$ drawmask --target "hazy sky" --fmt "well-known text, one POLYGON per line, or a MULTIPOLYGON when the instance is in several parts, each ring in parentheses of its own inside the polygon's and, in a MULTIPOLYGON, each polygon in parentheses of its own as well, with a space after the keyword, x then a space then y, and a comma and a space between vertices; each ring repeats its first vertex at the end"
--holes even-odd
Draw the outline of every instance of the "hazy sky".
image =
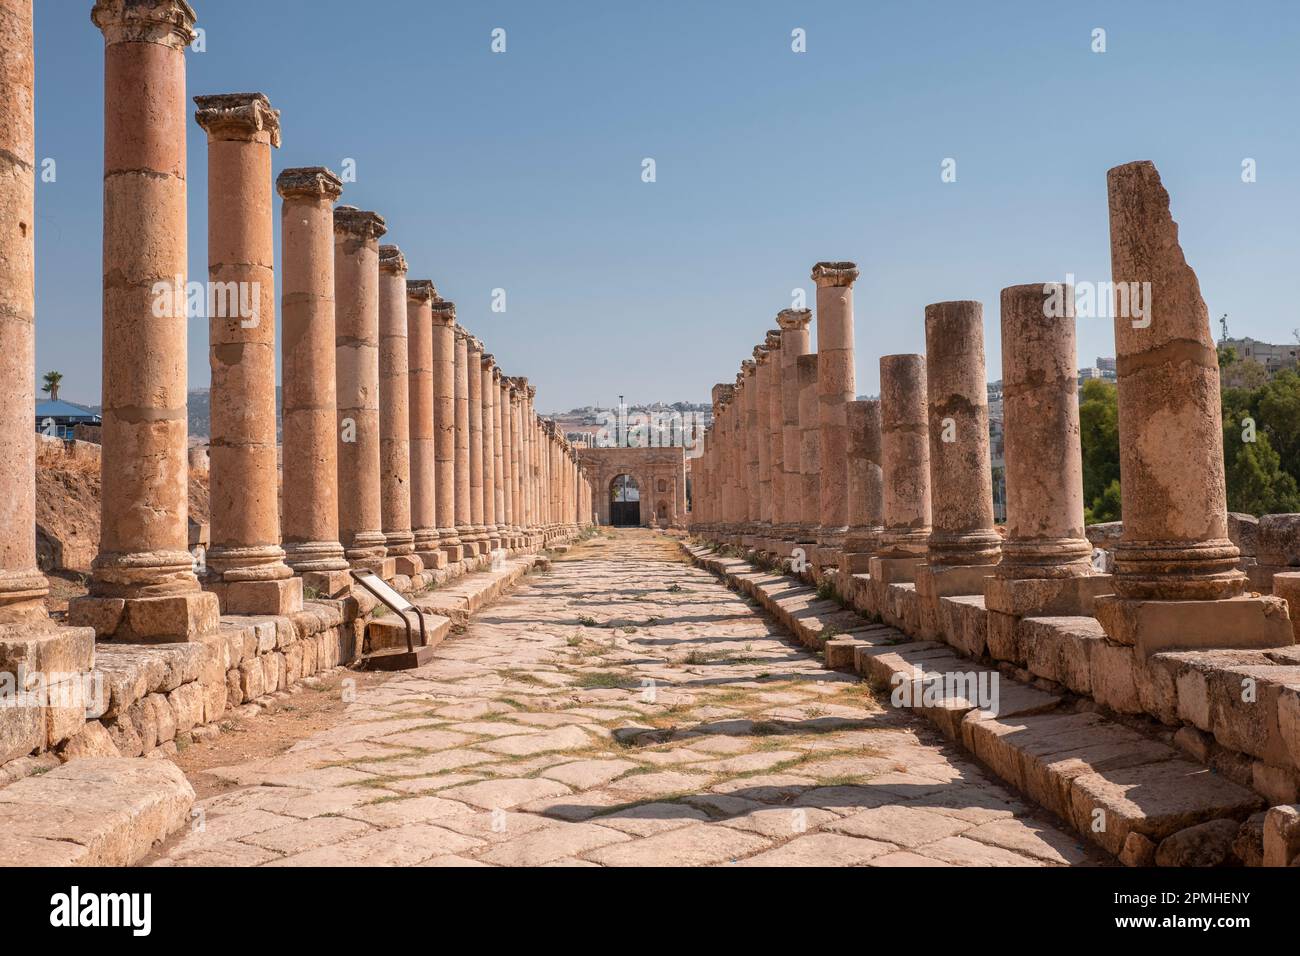
MULTIPOLYGON (((1214 317, 1228 312, 1232 334, 1285 342, 1300 323, 1294 289, 1300 270, 1300 5, 1293 2, 714 2, 439 2, 435 0, 194 0, 207 51, 187 53, 190 94, 261 90, 282 113, 283 139, 274 167, 357 164, 342 201, 383 213, 416 278, 431 277, 509 374, 526 374, 538 385, 540 410, 617 401, 707 401, 711 384, 728 380, 799 286, 811 297, 810 266, 819 259, 855 259, 858 393, 876 392, 880 354, 924 350, 922 310, 928 302, 974 298, 984 302, 989 378, 999 378, 998 290, 1024 282, 1109 279, 1105 172, 1119 162, 1153 159, 1171 193, 1183 244, 1214 317), (940 180, 944 159, 956 159, 956 182, 940 180), (806 30, 806 53, 791 51, 794 29, 806 30), (1242 161, 1256 162, 1257 182, 1242 183, 1242 161), (506 53, 490 50, 495 28, 505 29, 506 53), (506 313, 490 310, 496 288, 506 290, 506 313), (1105 29, 1105 53, 1092 53, 1094 29, 1105 29), (641 181, 645 158, 654 159, 657 182, 641 181)), ((90 0, 37 0, 37 157, 56 160, 57 181, 37 184, 38 374, 54 367, 65 373, 64 398, 95 403, 100 389, 100 239, 102 223, 102 36, 89 20, 90 0)), ((204 133, 190 120, 190 277, 206 279, 206 149, 204 133)), ((1109 319, 1080 319, 1080 363, 1114 352, 1109 319)), ((190 324, 190 386, 208 384, 205 319, 190 324)))

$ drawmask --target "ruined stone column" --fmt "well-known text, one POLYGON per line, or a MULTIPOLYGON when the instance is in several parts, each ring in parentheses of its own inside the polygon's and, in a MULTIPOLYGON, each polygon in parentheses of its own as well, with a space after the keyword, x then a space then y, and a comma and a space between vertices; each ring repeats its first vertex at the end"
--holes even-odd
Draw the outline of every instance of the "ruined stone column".
POLYGON ((1110 639, 1149 653, 1168 648, 1279 646, 1293 642, 1286 606, 1278 597, 1244 597, 1246 578, 1236 567, 1239 551, 1228 539, 1218 364, 1207 312, 1196 277, 1182 253, 1168 195, 1153 164, 1139 161, 1110 169, 1108 183, 1118 385, 1123 536, 1115 552, 1114 595, 1097 599, 1096 614, 1110 639))
MULTIPOLYGON (((1001 538, 994 529, 986 383, 984 360, 982 305, 971 300, 931 304, 925 308, 927 394, 932 524, 926 563, 932 568, 973 567, 988 568, 999 562, 1001 538)), ((981 593, 981 589, 948 593, 981 593)), ((981 578, 987 571, 973 572, 981 578)))
POLYGON ((768 333, 766 345, 769 354, 767 428, 770 468, 770 525, 768 531, 767 549, 781 557, 788 554, 788 549, 783 547, 781 530, 787 523, 784 466, 783 420, 784 360, 782 349, 782 333, 779 329, 768 333))
POLYGON ((511 547, 516 550, 525 547, 524 536, 526 525, 522 470, 524 466, 524 460, 522 456, 523 442, 521 406, 523 388, 520 377, 509 378, 510 387, 511 443, 510 454, 511 458, 510 475, 512 487, 512 521, 514 542, 511 547))
POLYGON ((103 263, 103 385, 100 542, 87 597, 70 603, 69 622, 94 627, 98 635, 133 641, 188 641, 217 628, 220 607, 216 595, 201 591, 188 546, 186 318, 186 103, 184 50, 194 37, 194 11, 181 0, 98 0, 90 15, 105 37, 105 156, 103 263))
POLYGON ((746 453, 744 477, 745 499, 745 545, 750 548, 754 545, 761 518, 761 490, 758 410, 759 402, 758 357, 763 351, 760 347, 755 347, 752 353, 755 358, 746 360, 743 364, 745 379, 744 404, 744 437, 746 453))
POLYGON ((410 463, 411 485, 411 519, 415 553, 425 568, 440 568, 446 565, 446 556, 439 548, 436 475, 437 467, 434 416, 434 359, 432 305, 438 294, 431 280, 408 280, 406 284, 408 338, 410 463))
POLYGON ((800 486, 801 490, 800 523, 796 539, 799 564, 810 563, 819 525, 820 507, 820 439, 821 431, 818 383, 819 357, 817 353, 808 353, 797 357, 796 366, 799 396, 800 438, 800 486))
POLYGON ((816 306, 819 402, 821 429, 819 442, 820 468, 820 491, 818 545, 829 553, 821 555, 822 564, 837 563, 834 553, 843 547, 848 524, 848 431, 846 405, 855 398, 853 284, 860 273, 853 262, 818 262, 810 274, 816 285, 816 306))
POLYGON ((271 150, 280 144, 279 114, 261 93, 195 97, 197 122, 208 134, 209 363, 211 372, 210 535, 205 586, 218 596, 224 614, 291 614, 302 609, 302 581, 293 577, 280 544, 278 451, 276 433, 274 263, 272 208, 271 150))
POLYGON ((411 513, 409 365, 409 347, 406 283, 407 262, 396 245, 381 245, 379 250, 379 401, 381 514, 387 557, 394 559, 395 573, 410 578, 423 572, 423 564, 415 555, 411 513))
POLYGON ((876 555, 868 562, 873 583, 883 586, 914 581, 916 567, 925 556, 931 527, 930 480, 926 369, 925 357, 917 354, 883 355, 880 360, 881 395, 880 400, 883 503, 883 526, 876 555))
POLYGON ((756 499, 757 513, 757 526, 755 530, 755 546, 760 550, 768 550, 767 540, 770 536, 772 509, 770 418, 772 356, 765 346, 758 346, 753 353, 755 358, 754 431, 752 439, 756 447, 755 455, 758 464, 757 479, 758 494, 756 499))
POLYGON ((883 476, 881 462, 881 428, 880 405, 878 400, 855 400, 846 406, 849 437, 848 456, 849 525, 839 568, 846 575, 868 573, 870 558, 875 554, 883 527, 883 476))
POLYGON ((500 371, 500 365, 494 365, 491 375, 491 397, 493 420, 493 453, 495 460, 493 475, 493 493, 497 501, 497 532, 500 539, 500 548, 511 548, 510 510, 507 505, 508 488, 510 488, 510 451, 510 415, 507 411, 507 386, 500 371))
POLYGON ((1092 547, 1085 536, 1073 285, 1036 283, 1005 288, 1001 294, 1002 367, 1007 503, 1007 536, 1002 548, 1002 560, 985 584, 986 609, 1008 615, 1091 615, 1094 595, 1114 590, 1109 575, 1094 573, 1091 564, 1092 547))
POLYGON ((807 309, 786 309, 778 314, 777 320, 781 330, 781 348, 782 380, 781 409, 783 486, 785 502, 783 509, 784 520, 777 533, 784 543, 782 554, 787 556, 797 537, 803 518, 803 492, 801 474, 801 435, 799 401, 800 393, 798 358, 810 352, 810 325, 813 313, 807 309))
POLYGON ((379 239, 387 230, 382 216, 350 206, 338 206, 334 212, 335 245, 336 353, 339 448, 339 524, 346 555, 353 567, 369 569, 387 580, 395 575, 395 562, 386 556, 387 540, 383 530, 381 499, 381 444, 379 398, 380 363, 379 358, 379 239))
POLYGON ((276 182, 282 199, 281 220, 282 263, 281 358, 283 438, 282 485, 293 492, 282 496, 283 536, 287 564, 303 578, 303 586, 324 597, 335 597, 348 591, 351 585, 338 528, 338 436, 336 382, 333 204, 340 196, 342 183, 336 175, 322 167, 285 169, 276 182))
POLYGON ((0 0, 0 83, 6 94, 0 98, 0 395, 0 553, 0 626, 45 623, 48 582, 38 569, 35 546, 35 440, 33 436, 35 353, 34 210, 35 191, 34 76, 33 12, 30 0, 0 0))
POLYGON ((475 555, 484 555, 488 552, 489 541, 484 514, 484 453, 483 432, 482 363, 483 347, 481 342, 472 335, 467 338, 467 404, 469 424, 470 508, 472 530, 469 540, 475 555))
POLYGON ((455 326, 455 375, 454 384, 455 406, 455 500, 456 534, 459 539, 462 558, 470 558, 477 554, 472 516, 471 498, 470 423, 469 399, 470 363, 468 349, 469 335, 461 327, 455 326))
POLYGON ((526 391, 525 418, 529 444, 529 486, 528 491, 530 515, 529 534, 532 548, 541 545, 542 525, 539 488, 540 474, 540 429, 534 406, 536 391, 536 387, 528 384, 526 391))
POLYGON ((502 375, 499 381, 499 406, 502 459, 502 503, 505 525, 503 546, 512 551, 517 547, 517 517, 515 508, 514 485, 514 464, 512 453, 514 442, 514 388, 510 377, 502 375))
POLYGON ((480 374, 481 379, 483 449, 483 480, 484 522, 488 539, 489 551, 493 552, 501 548, 501 537, 496 510, 496 488, 497 476, 495 396, 496 392, 493 374, 495 367, 494 356, 486 352, 482 357, 480 374))
POLYGON ((430 306, 432 325, 432 370, 435 474, 434 485, 438 546, 443 558, 425 562, 438 569, 460 561, 463 555, 457 527, 457 483, 456 372, 457 352, 455 303, 435 297, 430 306))

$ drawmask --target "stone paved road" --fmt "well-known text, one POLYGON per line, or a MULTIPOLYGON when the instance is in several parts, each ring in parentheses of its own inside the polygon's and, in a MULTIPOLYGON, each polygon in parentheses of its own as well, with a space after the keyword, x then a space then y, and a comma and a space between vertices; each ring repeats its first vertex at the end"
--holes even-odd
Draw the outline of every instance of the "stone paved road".
POLYGON ((340 724, 299 742, 282 755, 212 771, 236 787, 201 803, 203 825, 165 846, 154 865, 699 865, 1044 866, 1101 862, 1096 854, 1045 820, 917 718, 882 706, 857 677, 824 671, 817 658, 788 640, 776 625, 709 575, 682 562, 675 540, 649 531, 608 532, 572 550, 442 646, 434 663, 359 692, 340 724))

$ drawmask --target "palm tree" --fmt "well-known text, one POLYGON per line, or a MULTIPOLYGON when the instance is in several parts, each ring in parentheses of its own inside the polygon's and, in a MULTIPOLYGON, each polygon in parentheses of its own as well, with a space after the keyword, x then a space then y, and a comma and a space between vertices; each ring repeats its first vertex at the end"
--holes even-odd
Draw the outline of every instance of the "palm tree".
POLYGON ((42 387, 42 391, 48 393, 51 400, 57 400, 60 384, 63 377, 62 373, 55 371, 46 372, 43 378, 44 383, 42 387))

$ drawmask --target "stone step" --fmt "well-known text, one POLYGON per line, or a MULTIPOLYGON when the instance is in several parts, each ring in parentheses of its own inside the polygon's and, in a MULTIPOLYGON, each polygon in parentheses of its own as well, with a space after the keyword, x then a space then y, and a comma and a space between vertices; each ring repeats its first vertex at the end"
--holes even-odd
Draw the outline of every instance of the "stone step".
POLYGON ((42 775, 27 777, 0 790, 0 866, 131 866, 143 859, 155 845, 187 824, 196 795, 180 769, 167 760, 134 758, 77 759, 42 775))
POLYGON ((532 555, 522 558, 507 560, 503 568, 466 575, 455 584, 413 598, 412 603, 418 608, 449 619, 456 626, 466 626, 470 616, 498 597, 509 587, 531 570, 536 562, 532 555))
MULTIPOLYGON (((998 670, 976 663, 951 644, 911 639, 894 627, 868 624, 859 617, 860 629, 825 641, 827 668, 852 668, 876 686, 897 694, 901 704, 928 719, 949 738, 965 747, 996 775, 1074 827, 1081 834, 1131 866, 1186 860, 1184 847, 1203 842, 1202 829, 1224 839, 1266 804, 1257 794, 1184 757, 1172 747, 1146 737, 1096 713, 1065 711, 1066 698, 1013 680, 998 670)), ((760 600, 803 641, 845 613, 835 603, 816 600, 814 589, 791 585, 783 601, 761 592, 760 600)), ((1054 673, 1076 675, 1080 672, 1074 643, 1066 642, 1048 650, 1054 673)), ((734 561, 720 562, 697 556, 700 566, 717 565, 719 575, 745 588, 753 567, 734 561)), ((1270 680, 1268 694, 1286 695, 1292 668, 1282 667, 1265 674, 1254 669, 1245 675, 1270 680)), ((1183 653, 1177 662, 1186 684, 1205 671, 1183 653)), ((951 603, 954 616, 983 605, 975 599, 960 599, 951 603)), ((1277 745, 1272 726, 1259 729, 1258 749, 1277 745)), ((1092 639, 1091 630, 1077 629, 1080 639, 1092 639)), ((1207 703, 1217 698, 1208 689, 1203 696, 1207 703)), ((1227 710, 1226 691, 1217 713, 1227 710)), ((896 599, 907 589, 889 588, 896 599)))

